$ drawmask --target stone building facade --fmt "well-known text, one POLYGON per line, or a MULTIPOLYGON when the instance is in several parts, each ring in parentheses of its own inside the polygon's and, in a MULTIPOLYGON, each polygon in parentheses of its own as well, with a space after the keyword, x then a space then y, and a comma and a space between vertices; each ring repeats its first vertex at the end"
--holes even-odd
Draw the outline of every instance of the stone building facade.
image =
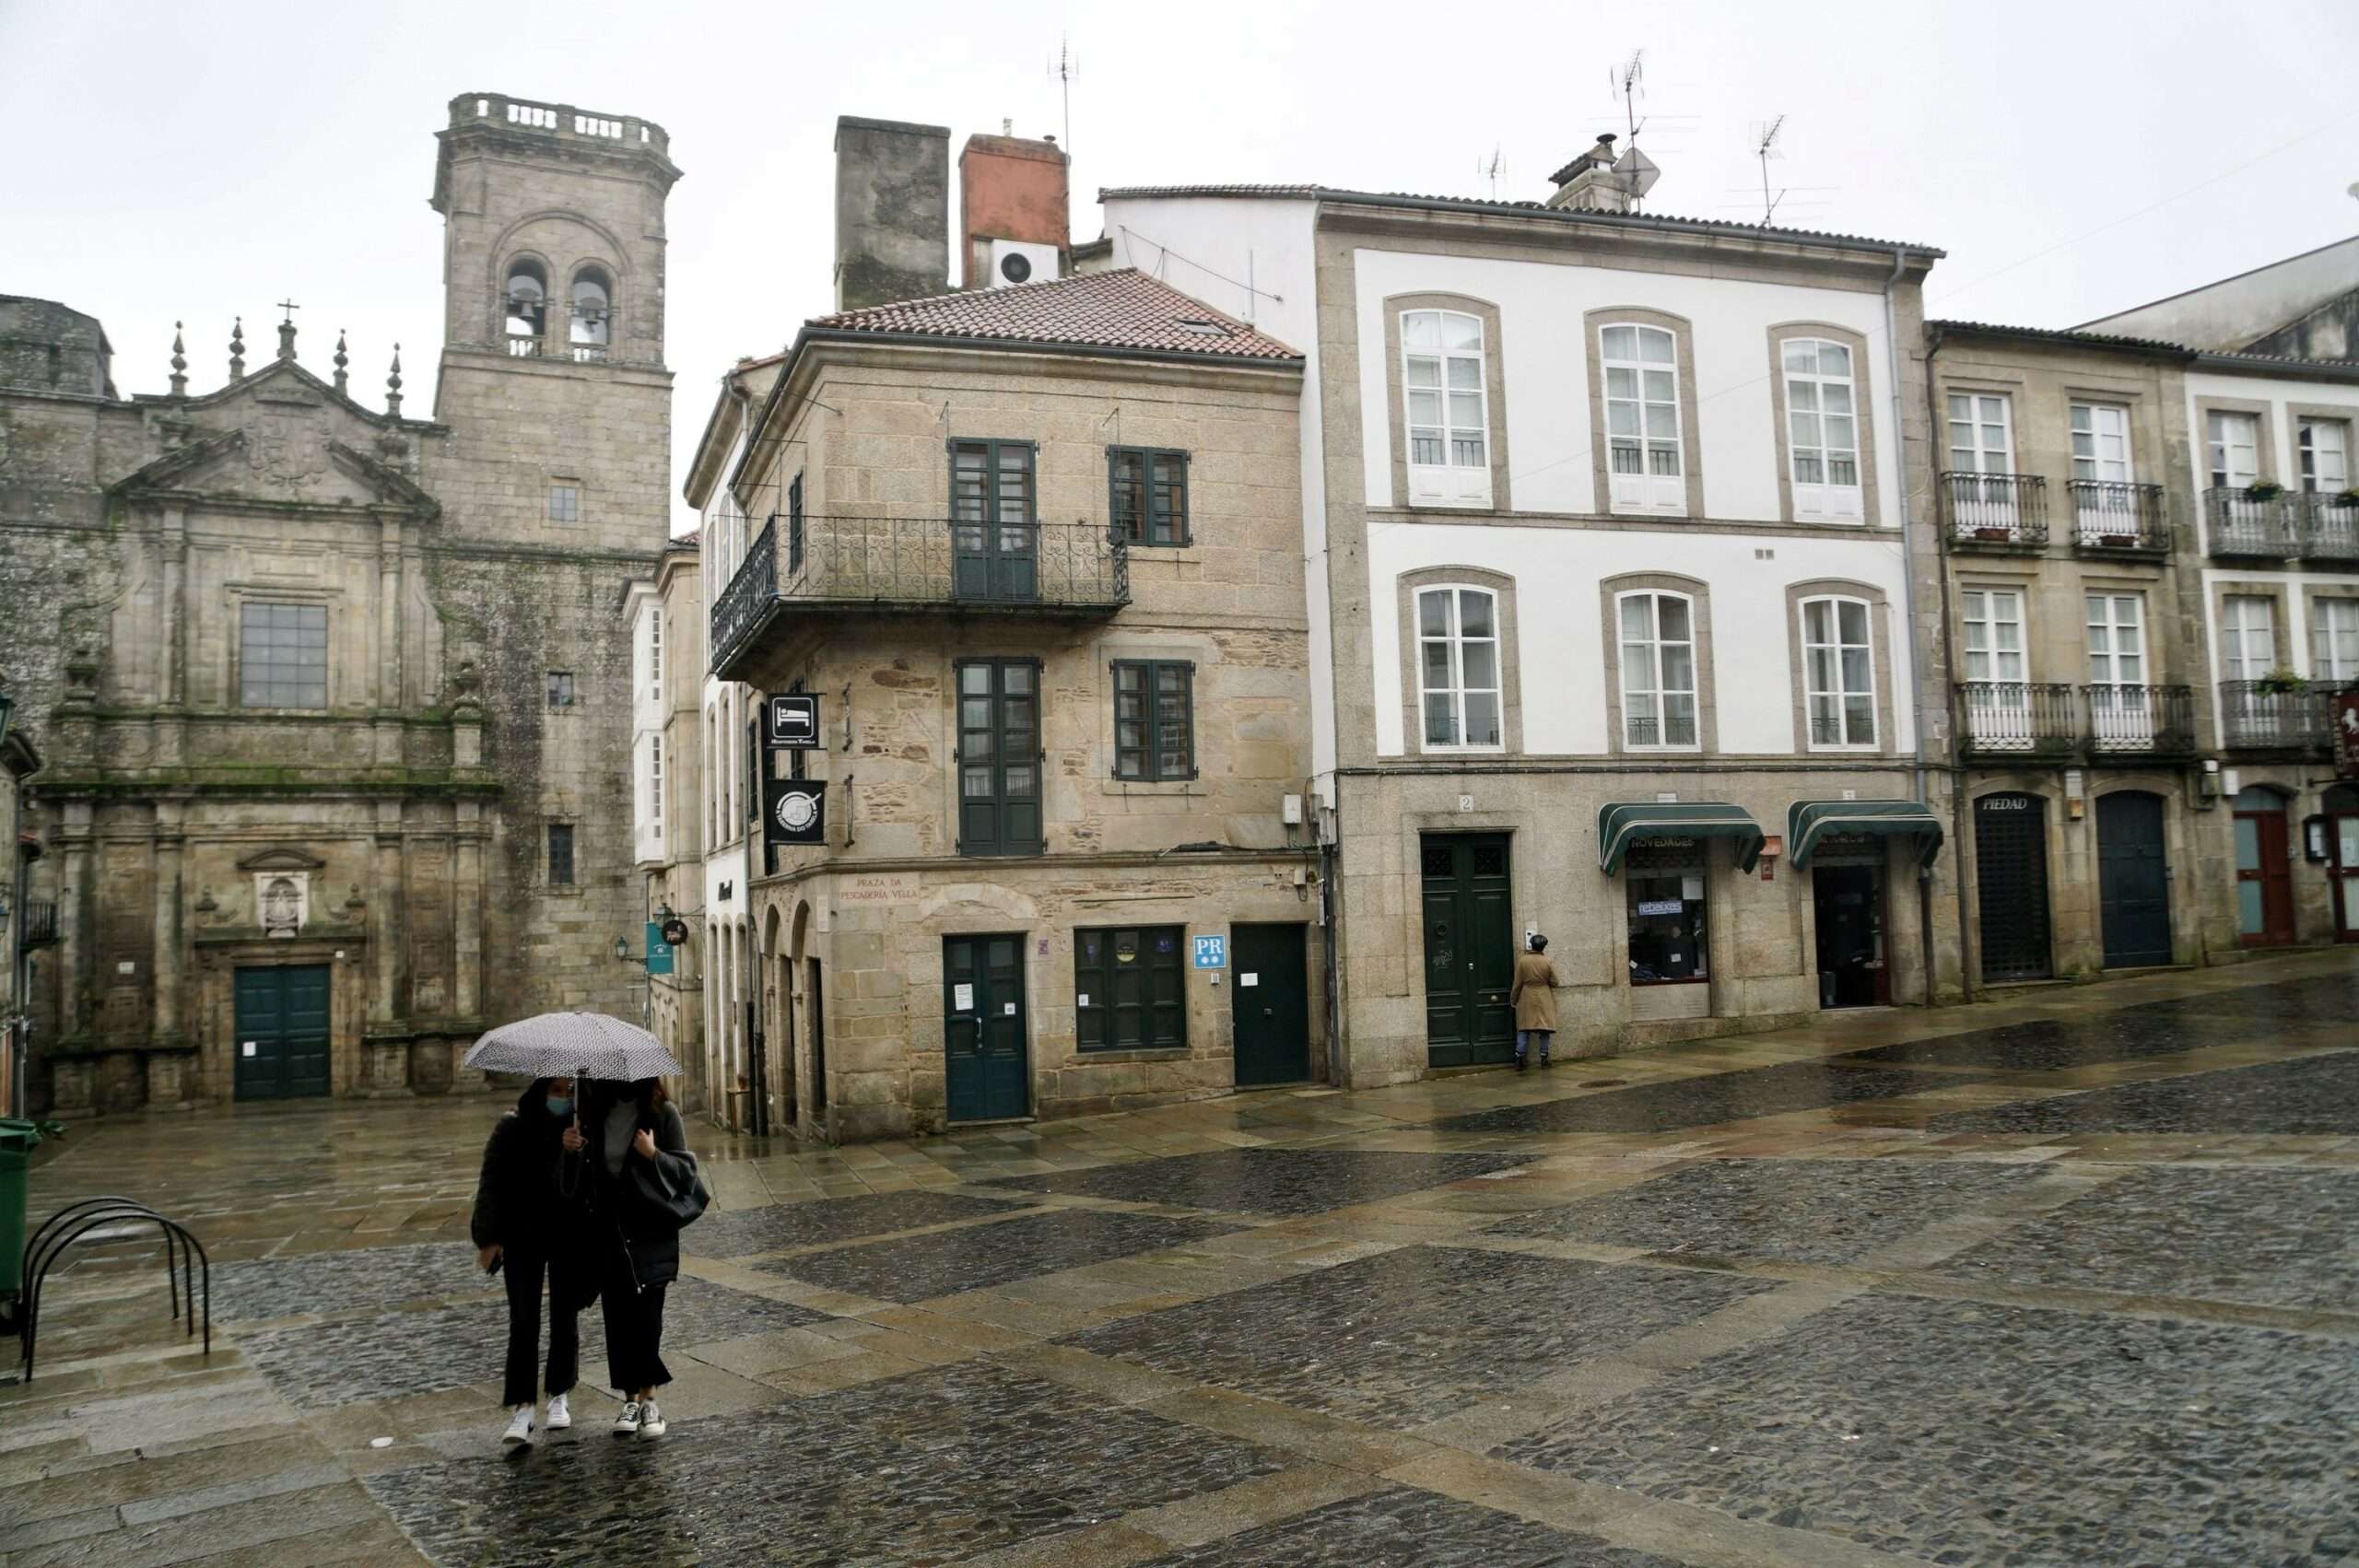
POLYGON ((663 204, 677 173, 654 124, 490 94, 464 94, 440 135, 432 202, 445 221, 445 332, 432 417, 404 411, 397 351, 381 411, 357 397, 341 338, 326 377, 301 364, 291 323, 268 353, 233 334, 226 380, 194 391, 177 342, 167 392, 118 396, 96 320, 43 301, 0 300, 6 385, 0 388, 0 673, 52 742, 31 815, 45 846, 37 895, 59 905, 61 943, 35 986, 32 1102, 61 1112, 310 1094, 408 1095, 469 1085, 459 1057, 487 1023, 559 1007, 628 1012, 631 988, 612 942, 639 931, 641 898, 630 859, 630 651, 613 610, 623 581, 652 571, 665 532, 670 376, 663 364, 663 204))
POLYGON ((697 534, 691 533, 667 542, 653 579, 633 580, 624 591, 624 617, 632 647, 634 724, 631 749, 636 873, 640 878, 644 931, 634 944, 647 975, 641 1019, 689 1071, 680 1095, 691 1111, 704 1111, 712 1077, 699 1063, 704 1039, 701 968, 708 943, 695 937, 693 918, 700 909, 703 856, 699 802, 701 764, 698 696, 705 673, 705 619, 697 534), (675 921, 689 928, 687 940, 666 940, 663 931, 675 921))
MULTIPOLYGON (((931 298, 813 321, 797 337, 726 481, 745 516, 766 521, 731 560, 712 612, 713 672, 766 697, 816 696, 819 745, 758 751, 736 810, 779 815, 751 891, 749 961, 763 1077, 798 1130, 835 1141, 1012 1117, 1062 1116, 1323 1077, 1323 952, 1315 860, 1298 805, 1309 758, 1297 434, 1299 355, 1136 272, 931 298), (797 798, 819 802, 816 830, 797 798)), ((722 813, 731 786, 706 780, 722 813)))

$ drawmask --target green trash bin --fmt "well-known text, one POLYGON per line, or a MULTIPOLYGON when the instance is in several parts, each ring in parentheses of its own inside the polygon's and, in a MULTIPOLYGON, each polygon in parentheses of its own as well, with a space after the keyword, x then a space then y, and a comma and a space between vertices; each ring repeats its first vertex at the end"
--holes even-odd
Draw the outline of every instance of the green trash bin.
POLYGON ((27 1219, 29 1155, 46 1134, 61 1131, 55 1124, 0 1118, 0 1300, 13 1298, 21 1292, 27 1219))

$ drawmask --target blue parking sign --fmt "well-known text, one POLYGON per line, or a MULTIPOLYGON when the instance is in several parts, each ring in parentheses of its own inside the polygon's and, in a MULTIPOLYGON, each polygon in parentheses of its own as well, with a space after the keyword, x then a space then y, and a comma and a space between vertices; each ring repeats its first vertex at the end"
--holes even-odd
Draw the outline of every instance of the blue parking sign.
POLYGON ((1193 938, 1193 966, 1198 969, 1222 969, 1226 967, 1226 938, 1220 935, 1201 935, 1193 938))

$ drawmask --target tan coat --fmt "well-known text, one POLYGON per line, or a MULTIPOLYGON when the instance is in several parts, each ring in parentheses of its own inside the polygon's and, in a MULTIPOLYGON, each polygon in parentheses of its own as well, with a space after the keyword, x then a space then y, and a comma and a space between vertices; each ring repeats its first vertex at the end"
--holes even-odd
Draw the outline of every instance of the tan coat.
POLYGON ((1509 1000, 1515 1009, 1517 1028, 1520 1031, 1555 1031, 1557 1025, 1553 988, 1559 983, 1546 956, 1541 954, 1526 951, 1518 955, 1509 1000))

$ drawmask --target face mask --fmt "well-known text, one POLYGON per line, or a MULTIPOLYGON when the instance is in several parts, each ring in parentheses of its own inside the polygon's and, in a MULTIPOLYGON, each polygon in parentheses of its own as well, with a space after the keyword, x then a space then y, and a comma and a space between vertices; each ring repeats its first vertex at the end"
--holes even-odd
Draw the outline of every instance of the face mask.
POLYGON ((560 1119, 570 1117, 573 1108, 573 1103, 570 1097, 551 1094, 546 1097, 546 1105, 550 1116, 560 1119))

